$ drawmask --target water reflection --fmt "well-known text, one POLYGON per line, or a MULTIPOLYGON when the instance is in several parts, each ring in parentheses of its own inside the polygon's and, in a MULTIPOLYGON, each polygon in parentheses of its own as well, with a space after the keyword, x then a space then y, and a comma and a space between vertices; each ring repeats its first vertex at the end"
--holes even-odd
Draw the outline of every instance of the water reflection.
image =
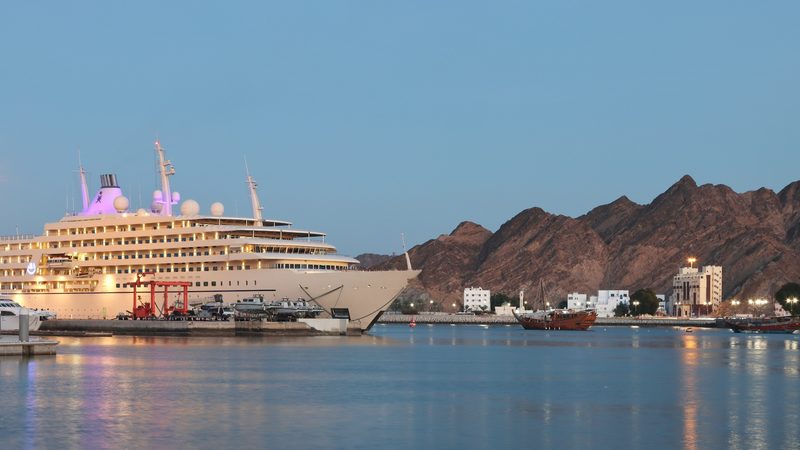
POLYGON ((349 338, 204 338, 130 337, 65 339, 57 357, 28 360, 0 358, 0 370, 4 383, 4 404, 26 413, 0 421, 3 448, 48 447, 54 443, 71 448, 164 448, 178 441, 184 447, 300 447, 473 448, 477 447, 568 448, 798 448, 800 402, 799 353, 797 336, 742 336, 716 330, 683 331, 658 329, 612 329, 589 332, 534 332, 511 327, 395 327, 378 327, 371 336, 349 338))

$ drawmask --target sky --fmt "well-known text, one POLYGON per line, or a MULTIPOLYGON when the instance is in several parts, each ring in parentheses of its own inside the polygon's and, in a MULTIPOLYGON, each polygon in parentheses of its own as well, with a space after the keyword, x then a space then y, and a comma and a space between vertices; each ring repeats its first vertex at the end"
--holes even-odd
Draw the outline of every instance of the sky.
POLYGON ((197 200, 205 213, 213 201, 223 202, 227 215, 252 215, 245 180, 245 159, 258 184, 265 217, 292 221, 295 228, 326 232, 342 254, 402 252, 401 232, 412 246, 449 232, 465 219, 495 230, 518 212, 533 206, 575 217, 624 195, 645 205, 687 173, 699 183, 727 184, 739 192, 765 187, 777 190, 800 178, 800 2, 740 1, 400 1, 139 1, 133 2, 83 1, 2 2, 0 11, 0 234, 37 233, 80 203, 77 172, 78 154, 90 175, 90 192, 97 190, 101 173, 115 173, 133 207, 148 206, 156 183, 153 143, 158 137, 177 170, 170 182, 183 198, 197 200))

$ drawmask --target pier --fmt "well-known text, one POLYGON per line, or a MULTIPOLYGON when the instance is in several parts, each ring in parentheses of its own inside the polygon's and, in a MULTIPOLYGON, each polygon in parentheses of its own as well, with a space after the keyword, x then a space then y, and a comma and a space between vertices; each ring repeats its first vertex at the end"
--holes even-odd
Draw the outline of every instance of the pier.
POLYGON ((18 336, 8 335, 0 336, 0 356, 22 355, 23 356, 46 355, 56 355, 56 349, 57 341, 42 339, 34 337, 26 341, 21 341, 18 336))
POLYGON ((48 335, 79 335, 84 332, 87 336, 101 333, 115 335, 216 336, 262 335, 283 336, 346 335, 361 335, 361 330, 345 319, 301 319, 296 322, 273 322, 257 320, 239 321, 190 321, 152 320, 102 320, 96 319, 74 320, 59 319, 42 322, 39 332, 48 335))

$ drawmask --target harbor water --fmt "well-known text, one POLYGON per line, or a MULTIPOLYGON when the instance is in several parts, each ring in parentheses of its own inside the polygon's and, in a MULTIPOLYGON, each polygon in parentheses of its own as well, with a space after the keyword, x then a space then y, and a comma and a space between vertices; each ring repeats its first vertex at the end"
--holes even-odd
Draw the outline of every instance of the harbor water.
POLYGON ((368 335, 353 337, 135 337, 61 338, 57 356, 0 358, 0 433, 3 449, 62 448, 573 448, 800 449, 800 335, 738 335, 725 330, 661 328, 596 327, 587 332, 526 331, 517 326, 445 325, 377 325, 368 335))

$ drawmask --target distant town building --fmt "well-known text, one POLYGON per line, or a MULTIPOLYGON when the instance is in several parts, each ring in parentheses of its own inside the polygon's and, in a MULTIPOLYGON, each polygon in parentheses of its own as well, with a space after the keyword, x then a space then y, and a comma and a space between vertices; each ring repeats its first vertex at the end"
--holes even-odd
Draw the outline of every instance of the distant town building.
POLYGON ((567 308, 572 309, 583 309, 587 308, 587 295, 575 292, 568 294, 567 299, 567 308))
POLYGON ((599 290, 597 296, 592 296, 590 301, 593 307, 596 309, 598 317, 614 317, 614 310, 619 303, 629 304, 629 290, 599 290))
POLYGON ((658 308, 656 312, 657 315, 666 315, 667 313, 667 306, 666 295, 664 294, 658 294, 655 296, 659 299, 658 308))
POLYGON ((722 299, 722 266, 704 266, 700 268, 692 267, 694 261, 693 257, 690 261, 690 267, 681 267, 673 279, 673 290, 669 304, 671 310, 669 314, 681 317, 687 317, 709 315, 716 311, 722 299))
POLYGON ((486 290, 481 288, 470 287, 464 289, 463 299, 464 311, 490 311, 490 290, 486 290))
POLYGON ((513 314, 513 310, 517 308, 517 307, 512 305, 508 303, 506 303, 500 306, 496 306, 494 309, 496 315, 501 316, 512 316, 513 314))

